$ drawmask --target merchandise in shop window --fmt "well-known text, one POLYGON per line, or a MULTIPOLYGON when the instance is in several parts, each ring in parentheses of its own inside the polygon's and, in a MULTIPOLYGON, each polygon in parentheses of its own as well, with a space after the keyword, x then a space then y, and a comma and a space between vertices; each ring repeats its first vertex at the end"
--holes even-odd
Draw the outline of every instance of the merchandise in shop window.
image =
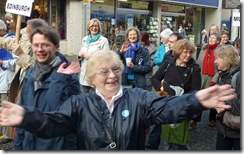
POLYGON ((172 30, 176 30, 176 19, 174 17, 162 16, 161 19, 161 31, 165 30, 163 29, 170 28, 172 30))
POLYGON ((149 20, 149 25, 147 25, 147 31, 150 36, 150 41, 154 44, 156 45, 156 42, 158 38, 158 31, 157 33, 159 19, 158 18, 150 17, 149 20))

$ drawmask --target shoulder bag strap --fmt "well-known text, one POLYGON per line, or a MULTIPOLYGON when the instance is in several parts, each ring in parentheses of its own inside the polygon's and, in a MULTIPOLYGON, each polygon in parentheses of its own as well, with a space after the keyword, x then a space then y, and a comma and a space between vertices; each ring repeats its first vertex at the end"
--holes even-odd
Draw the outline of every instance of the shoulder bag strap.
POLYGON ((114 142, 110 133, 109 129, 105 123, 105 116, 103 111, 102 108, 101 103, 103 102, 97 102, 98 105, 100 109, 102 115, 103 125, 107 136, 111 143, 110 142, 109 146, 112 150, 116 150, 116 146, 117 146, 115 142, 114 142))
POLYGON ((240 71, 239 71, 235 73, 234 74, 231 79, 231 84, 234 89, 236 89, 236 83, 237 75, 238 75, 240 71))

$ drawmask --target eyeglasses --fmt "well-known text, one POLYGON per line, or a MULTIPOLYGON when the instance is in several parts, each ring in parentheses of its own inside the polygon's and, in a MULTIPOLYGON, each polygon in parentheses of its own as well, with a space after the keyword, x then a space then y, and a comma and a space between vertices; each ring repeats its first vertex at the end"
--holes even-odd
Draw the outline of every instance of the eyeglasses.
POLYGON ((45 50, 50 48, 50 47, 53 45, 48 43, 44 43, 42 44, 32 44, 32 49, 34 50, 39 48, 40 47, 45 50))
POLYGON ((110 72, 114 72, 112 73, 117 74, 121 72, 121 68, 119 67, 115 67, 111 69, 102 69, 95 73, 103 76, 106 76, 110 74, 110 72))
POLYGON ((222 36, 221 38, 225 38, 228 39, 230 37, 226 36, 222 36))
POLYGON ((137 34, 129 34, 129 36, 137 36, 137 34))
POLYGON ((94 28, 92 27, 97 28, 98 28, 98 25, 91 25, 90 28, 94 28))

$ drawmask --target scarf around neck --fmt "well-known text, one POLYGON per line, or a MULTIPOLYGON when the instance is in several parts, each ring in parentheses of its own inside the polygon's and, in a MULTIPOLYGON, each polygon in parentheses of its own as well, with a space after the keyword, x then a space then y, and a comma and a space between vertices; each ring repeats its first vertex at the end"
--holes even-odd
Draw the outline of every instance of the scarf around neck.
POLYGON ((95 42, 100 38, 101 34, 97 34, 92 37, 90 33, 87 38, 86 43, 88 46, 93 42, 95 42))
POLYGON ((37 60, 36 62, 34 70, 35 69, 34 79, 35 77, 35 90, 38 89, 41 84, 46 78, 53 70, 55 68, 59 65, 61 61, 60 57, 55 54, 52 58, 45 63, 39 63, 37 60))
MULTIPOLYGON (((130 43, 129 45, 129 49, 125 52, 124 60, 126 63, 126 58, 129 57, 133 58, 132 59, 133 64, 135 60, 135 53, 139 51, 141 46, 139 41, 137 41, 133 47, 130 43)), ((125 71, 124 72, 128 74, 132 74, 132 72, 131 68, 127 67, 127 63, 125 66, 125 71)))
POLYGON ((204 74, 210 76, 214 76, 215 72, 214 65, 215 67, 214 62, 214 52, 218 45, 218 43, 214 43, 216 44, 211 44, 213 45, 208 44, 205 55, 203 60, 202 67, 202 74, 204 74))

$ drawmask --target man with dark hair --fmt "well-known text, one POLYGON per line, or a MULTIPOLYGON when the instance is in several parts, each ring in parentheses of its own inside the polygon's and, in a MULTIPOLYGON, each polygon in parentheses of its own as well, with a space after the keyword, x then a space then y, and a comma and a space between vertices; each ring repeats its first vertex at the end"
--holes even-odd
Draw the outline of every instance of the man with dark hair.
POLYGON ((173 53, 172 49, 176 41, 181 40, 179 39, 183 39, 183 36, 178 32, 173 32, 168 39, 168 45, 169 51, 164 55, 164 59, 162 63, 166 60, 166 61, 169 60, 169 57, 173 57, 172 53, 173 53))
MULTIPOLYGON (((15 71, 13 76, 12 81, 10 84, 9 91, 9 100, 14 103, 18 104, 19 103, 20 93, 22 85, 23 80, 26 73, 29 68, 34 65, 35 59, 32 55, 30 37, 33 30, 41 26, 48 26, 48 24, 45 20, 41 19, 31 19, 27 21, 27 26, 20 31, 21 35, 20 41, 16 45, 15 40, 16 39, 1 38, 0 36, 0 46, 12 52, 15 57, 18 57, 18 60, 16 62, 15 71)), ((14 128, 12 127, 3 127, 3 130, 2 130, 4 138, 0 141, 2 143, 6 143, 10 141, 14 138, 14 128)))
MULTIPOLYGON (((62 54, 58 51, 60 44, 60 36, 58 31, 54 29, 49 26, 41 26, 32 31, 30 36, 30 40, 32 44, 32 51, 35 57, 35 62, 33 67, 30 67, 26 74, 21 88, 21 92, 19 104, 23 106, 33 107, 37 108, 41 111, 46 112, 57 111, 64 101, 68 99, 70 96, 75 95, 80 93, 80 86, 78 77, 78 73, 75 74, 65 74, 59 73, 59 70, 72 67, 78 65, 78 72, 80 68, 78 63, 72 63, 62 54)), ((16 127, 16 134, 14 140, 14 146, 16 150, 72 150, 77 149, 76 140, 76 135, 74 134, 66 135, 49 139, 44 139, 40 138, 25 130, 21 127, 16 127)))

